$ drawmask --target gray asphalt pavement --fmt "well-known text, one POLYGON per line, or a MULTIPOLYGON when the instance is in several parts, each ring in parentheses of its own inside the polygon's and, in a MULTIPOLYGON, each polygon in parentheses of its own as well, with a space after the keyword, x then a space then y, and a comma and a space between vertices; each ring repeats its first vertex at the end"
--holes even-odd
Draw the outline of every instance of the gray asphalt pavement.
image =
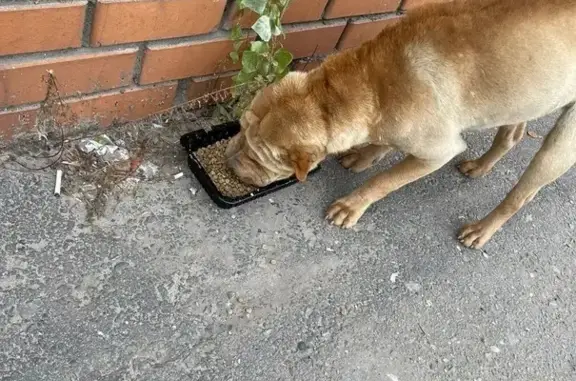
MULTIPOLYGON (((352 175, 331 161, 306 184, 295 186, 228 212, 215 207, 202 190, 192 197, 188 188, 199 185, 191 176, 172 182, 143 184, 134 197, 126 197, 102 219, 87 225, 84 206, 73 198, 52 196, 53 173, 0 172, 0 380, 22 381, 112 380, 179 381, 269 381, 280 380, 409 381, 576 380, 576 173, 575 169, 544 190, 481 251, 462 249, 454 237, 461 224, 483 216, 501 200, 525 168, 541 141, 527 138, 486 177, 477 180, 466 179, 454 169, 455 161, 438 172, 401 190, 371 208, 354 231, 343 231, 326 224, 322 214, 331 201, 356 187, 368 174, 352 175)), ((461 158, 473 157, 488 147, 492 134, 467 135, 471 147, 461 158)), ((553 118, 529 125, 541 134, 550 128, 553 118)))

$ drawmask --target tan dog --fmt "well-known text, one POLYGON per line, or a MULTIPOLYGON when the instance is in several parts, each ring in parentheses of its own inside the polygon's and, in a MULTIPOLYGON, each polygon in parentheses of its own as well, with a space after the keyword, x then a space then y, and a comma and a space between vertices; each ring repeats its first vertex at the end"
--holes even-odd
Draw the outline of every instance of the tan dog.
POLYGON ((407 154, 403 161, 373 177, 357 190, 333 203, 326 215, 336 226, 349 227, 354 225, 370 205, 403 186, 435 171, 467 148, 460 134, 467 130, 500 127, 491 149, 480 158, 460 163, 459 170, 470 177, 484 176, 524 135, 526 122, 562 108, 562 115, 518 183, 497 208, 482 220, 463 227, 459 237, 465 246, 481 248, 500 227, 536 195, 541 188, 567 171, 576 161, 576 0, 458 0, 452 3, 423 7, 382 31, 378 37, 356 49, 336 54, 310 73, 292 73, 257 96, 242 119, 242 132, 233 141, 228 150, 229 165, 245 181, 260 186, 294 174, 303 182, 309 170, 328 155, 346 152, 341 159, 342 165, 355 171, 364 170, 393 148, 407 154))

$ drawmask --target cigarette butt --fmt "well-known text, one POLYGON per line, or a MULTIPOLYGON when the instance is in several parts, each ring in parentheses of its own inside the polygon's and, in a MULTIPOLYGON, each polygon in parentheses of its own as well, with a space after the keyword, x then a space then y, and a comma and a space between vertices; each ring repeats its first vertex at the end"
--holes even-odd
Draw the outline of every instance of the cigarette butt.
POLYGON ((181 172, 179 173, 174 175, 174 179, 176 180, 182 177, 183 177, 184 173, 183 175, 183 172, 181 172))
POLYGON ((63 173, 62 170, 57 170, 56 175, 56 179, 54 193, 55 196, 60 196, 61 189, 61 185, 62 177, 63 173))

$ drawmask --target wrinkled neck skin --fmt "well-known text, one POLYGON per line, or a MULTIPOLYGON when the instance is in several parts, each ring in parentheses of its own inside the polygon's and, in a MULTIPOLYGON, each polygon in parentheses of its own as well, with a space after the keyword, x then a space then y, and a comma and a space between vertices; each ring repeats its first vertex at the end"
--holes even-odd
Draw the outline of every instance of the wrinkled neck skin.
POLYGON ((325 149, 328 155, 342 153, 354 147, 370 144, 387 145, 389 142, 386 136, 373 127, 382 123, 385 114, 387 120, 394 119, 390 112, 389 108, 382 104, 383 94, 383 89, 392 88, 392 84, 387 82, 387 78, 377 74, 372 68, 375 64, 381 66, 388 65, 386 56, 373 54, 375 41, 366 44, 357 49, 343 52, 330 57, 319 67, 308 74, 307 79, 311 99, 321 111, 322 116, 326 130, 327 142, 325 149))

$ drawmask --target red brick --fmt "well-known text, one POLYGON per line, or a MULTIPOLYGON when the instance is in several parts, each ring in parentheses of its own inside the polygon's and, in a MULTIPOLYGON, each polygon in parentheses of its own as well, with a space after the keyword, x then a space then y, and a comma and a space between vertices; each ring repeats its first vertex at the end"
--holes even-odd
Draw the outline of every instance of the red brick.
POLYGON ((188 100, 196 100, 200 101, 202 105, 207 104, 212 104, 218 101, 223 101, 230 97, 231 91, 230 87, 234 86, 233 79, 234 73, 228 73, 224 75, 206 78, 196 78, 191 80, 188 85, 187 96, 188 100), (213 96, 206 99, 197 99, 209 93, 214 93, 213 96))
MULTIPOLYGON (((62 113, 66 115, 59 121, 67 128, 72 128, 78 123, 84 121, 98 122, 103 128, 109 126, 114 122, 122 122, 140 119, 156 113, 159 113, 172 107, 176 89, 176 82, 160 86, 143 88, 135 87, 129 89, 113 91, 79 98, 69 98, 63 102, 69 107, 62 113)), ((0 138, 8 139, 17 134, 31 129, 35 124, 35 119, 40 105, 33 105, 17 111, 8 111, 0 112, 0 138)))
POLYGON ((374 21, 365 19, 354 21, 348 24, 339 43, 338 48, 340 50, 351 48, 358 46, 365 42, 374 38, 385 28, 398 22, 400 19, 398 16, 393 18, 383 19, 374 21))
POLYGON ((82 31, 84 21, 86 0, 67 3, 57 3, 34 5, 15 5, 0 7, 0 55, 45 51, 75 47, 81 46, 82 31))
POLYGON ((0 141, 5 140, 9 140, 20 133, 28 131, 34 124, 38 108, 37 106, 23 108, 17 111, 8 111, 0 112, 0 141))
POLYGON ((427 5, 437 3, 444 3, 454 1, 452 0, 405 0, 403 4, 402 8, 408 10, 425 5, 427 5))
POLYGON ((280 39, 281 44, 292 53, 295 58, 301 58, 316 55, 323 55, 331 53, 335 50, 337 44, 345 28, 346 24, 343 20, 342 22, 332 23, 328 25, 319 24, 319 25, 299 27, 286 27, 286 39, 280 39))
POLYGON ((207 33, 215 29, 219 25, 227 0, 99 0, 96 6, 91 39, 92 46, 106 45, 149 40, 162 39, 195 35, 207 33))
POLYGON ((140 82, 144 84, 189 77, 210 75, 217 72, 222 72, 236 68, 229 60, 228 55, 233 49, 232 42, 226 38, 219 38, 219 39, 180 44, 168 44, 152 46, 148 48, 144 58, 140 82))
POLYGON ((47 89, 46 82, 42 80, 46 75, 48 70, 52 70, 56 78, 60 95, 64 97, 81 93, 90 93, 129 85, 132 80, 132 74, 136 56, 136 47, 112 52, 78 54, 48 59, 40 59, 20 60, 13 64, 0 64, 0 107, 16 105, 41 101, 45 98, 47 89))
POLYGON ((319 20, 321 19, 328 0, 292 0, 285 12, 282 19, 282 23, 289 23, 311 21, 319 20))
POLYGON ((172 83, 160 86, 144 88, 135 87, 130 89, 110 92, 103 94, 97 94, 85 97, 79 100, 71 100, 65 103, 69 104, 71 113, 80 121, 85 120, 97 121, 100 125, 104 127, 108 126, 114 122, 123 122, 143 118, 152 114, 161 112, 172 107, 176 89, 176 83, 172 83))
MULTIPOLYGON (((150 46, 147 50, 144 58, 140 83, 145 84, 160 82, 168 80, 211 75, 215 73, 238 69, 239 65, 232 65, 227 55, 232 51, 232 42, 226 38, 217 38, 219 39, 176 44, 165 44, 150 46)), ((311 56, 315 54, 326 54, 333 51, 345 27, 345 21, 326 25, 321 24, 303 27, 290 27, 285 28, 286 38, 281 38, 280 42, 297 58, 311 56)))
MULTIPOLYGON (((292 0, 285 12, 282 19, 282 23, 285 24, 299 22, 315 21, 321 19, 328 0, 292 0)), ((243 28, 249 28, 257 19, 257 14, 246 9, 241 15, 240 12, 234 11, 230 12, 230 16, 227 25, 229 28, 238 22, 243 28)))
POLYGON ((329 19, 334 18, 380 13, 393 12, 399 8, 400 0, 363 0, 359 1, 345 0, 331 0, 331 1, 326 9, 325 18, 329 19))

